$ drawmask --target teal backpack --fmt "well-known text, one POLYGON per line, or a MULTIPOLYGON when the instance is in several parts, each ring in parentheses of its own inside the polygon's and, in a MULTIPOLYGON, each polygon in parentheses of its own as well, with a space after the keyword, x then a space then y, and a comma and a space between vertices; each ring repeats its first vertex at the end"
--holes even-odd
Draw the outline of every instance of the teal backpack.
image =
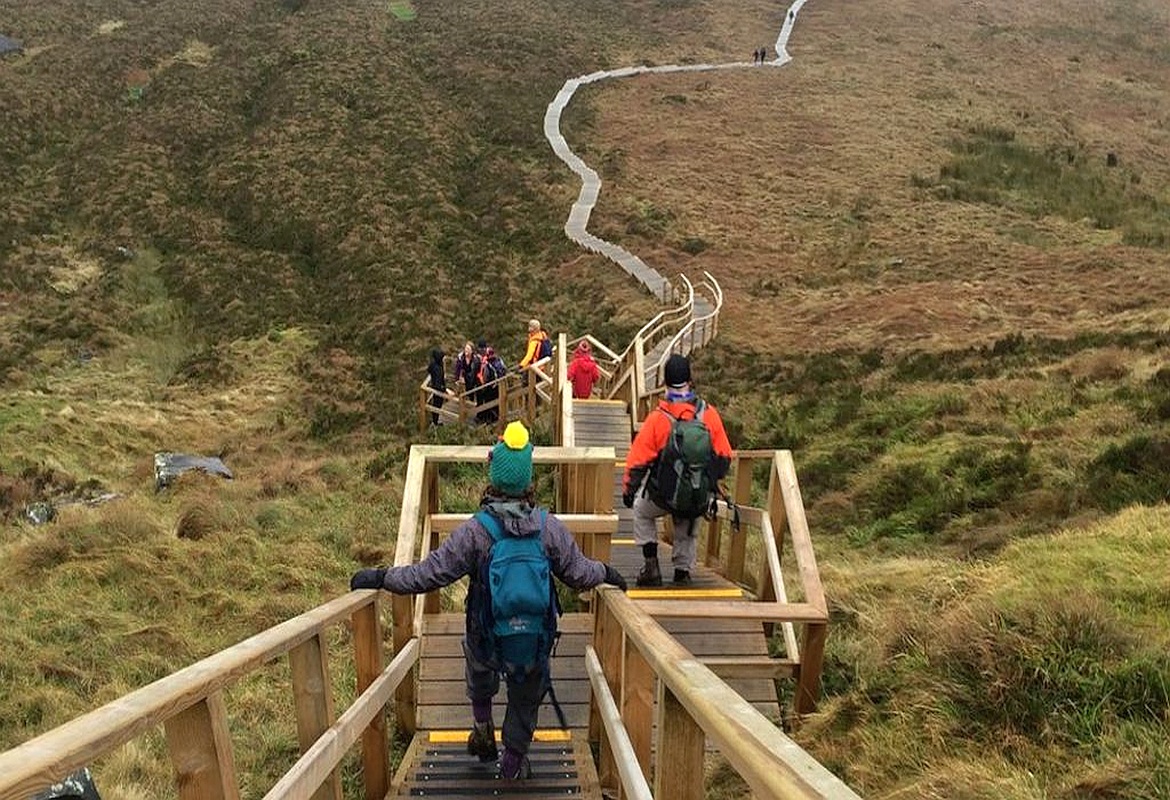
POLYGON ((507 675, 519 679, 535 668, 548 669, 548 662, 558 636, 557 619, 561 612, 549 560, 543 544, 543 532, 549 513, 542 509, 540 529, 524 537, 507 535, 499 521, 486 510, 479 510, 475 516, 492 537, 493 543, 480 577, 489 591, 482 626, 490 652, 507 675))

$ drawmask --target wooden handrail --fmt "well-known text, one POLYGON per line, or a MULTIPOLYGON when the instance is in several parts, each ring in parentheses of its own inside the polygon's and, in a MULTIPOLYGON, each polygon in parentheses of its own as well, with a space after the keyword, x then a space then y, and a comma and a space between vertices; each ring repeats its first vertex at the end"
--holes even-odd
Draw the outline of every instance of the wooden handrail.
POLYGON ((211 712, 223 710, 219 693, 247 673, 285 653, 375 602, 375 591, 349 593, 267 630, 92 711, 0 755, 0 800, 19 800, 61 779, 100 756, 145 732, 173 719, 211 698, 211 712))
POLYGON ((391 696, 416 663, 420 652, 420 640, 414 639, 397 654, 389 666, 354 702, 347 710, 304 754, 264 797, 264 800, 311 800, 317 790, 337 767, 346 754, 377 715, 381 714, 391 696))
MULTIPOLYGON (((572 533, 596 533, 616 531, 619 517, 615 514, 583 514, 559 513, 555 517, 566 526, 572 533)), ((431 529, 434 533, 442 535, 448 534, 471 517, 471 513, 435 513, 429 515, 431 529)))
POLYGON ((621 719, 621 715, 605 677, 604 671, 593 646, 587 644, 585 654, 586 670, 610 752, 613 756, 625 797, 631 800, 653 800, 653 795, 639 764, 627 731, 621 719))
MULTIPOLYGON (((674 752, 669 768, 661 757, 653 780, 656 797, 676 765, 693 761, 702 762, 704 736, 711 739, 740 776, 749 784, 755 797, 852 800, 859 795, 822 766, 673 638, 636 602, 610 586, 598 589, 599 614, 607 614, 617 623, 609 627, 599 620, 597 628, 605 636, 621 635, 624 643, 617 651, 635 650, 664 687, 659 693, 658 730, 681 732, 675 735, 688 743, 693 752, 674 752), (703 733, 697 737, 681 733, 693 725, 703 733)), ((671 800, 696 800, 703 796, 702 780, 697 783, 670 781, 671 800)), ((646 692, 645 686, 626 686, 623 681, 621 694, 646 692)), ((650 731, 631 731, 631 738, 647 739, 650 731)), ((614 645, 595 641, 595 647, 613 649, 614 645)), ((660 749, 665 746, 660 732, 660 749)))

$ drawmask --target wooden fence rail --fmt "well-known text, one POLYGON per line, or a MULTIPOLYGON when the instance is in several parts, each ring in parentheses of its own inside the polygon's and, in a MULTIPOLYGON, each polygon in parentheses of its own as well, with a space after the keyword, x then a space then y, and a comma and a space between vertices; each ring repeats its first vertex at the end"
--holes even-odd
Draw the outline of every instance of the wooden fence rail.
MULTIPOLYGON (((364 789, 367 800, 382 800, 389 787, 388 740, 379 702, 363 693, 359 712, 347 711, 340 722, 333 719, 333 705, 323 635, 332 626, 348 621, 352 624, 358 694, 376 686, 379 699, 406 673, 400 662, 411 657, 405 648, 387 673, 381 672, 381 637, 375 591, 352 592, 265 631, 0 754, 0 800, 23 800, 124 744, 162 724, 180 800, 235 800, 239 791, 223 692, 243 677, 284 654, 289 654, 298 737, 303 754, 322 748, 323 738, 334 742, 340 729, 349 741, 361 736, 364 789), (361 724, 353 721, 354 712, 361 714, 361 724)), ((328 758, 314 757, 312 792, 286 796, 341 800, 340 787, 335 770, 340 757, 330 743, 328 758)))
MULTIPOLYGON (((710 739, 758 798, 855 800, 859 796, 805 752, 655 622, 644 603, 633 600, 614 588, 602 587, 595 613, 594 645, 601 668, 620 713, 630 746, 613 746, 614 722, 591 721, 590 730, 608 731, 600 749, 599 777, 605 790, 628 796, 639 796, 639 782, 628 779, 631 761, 639 765, 646 781, 653 787, 653 796, 675 800, 702 800, 704 789, 703 770, 705 741, 710 739), (651 740, 657 728, 656 759, 652 758, 651 740)), ((597 700, 591 708, 591 716, 603 713, 597 700)))

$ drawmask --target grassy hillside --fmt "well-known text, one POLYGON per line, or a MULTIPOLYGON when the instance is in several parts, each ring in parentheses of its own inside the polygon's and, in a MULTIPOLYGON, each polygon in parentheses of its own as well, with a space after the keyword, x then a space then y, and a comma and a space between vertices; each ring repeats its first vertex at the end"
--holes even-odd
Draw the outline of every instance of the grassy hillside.
MULTIPOLYGON (((1044 3, 811 0, 800 15, 786 68, 627 79, 581 89, 564 118, 568 141, 606 181, 593 227, 665 271, 710 269, 728 294, 720 338, 695 363, 702 390, 720 405, 737 446, 793 448, 833 613, 823 711, 794 735, 868 798, 1155 798, 1170 795, 1165 539, 1170 484, 1170 205, 1168 9, 1156 1, 1044 3)), ((0 216, 0 608, 0 749, 11 745, 339 593, 354 565, 387 559, 426 350, 485 335, 515 362, 528 316, 621 345, 655 307, 617 270, 576 250, 560 232, 577 187, 541 136, 544 108, 566 77, 626 64, 742 60, 777 34, 784 10, 767 4, 669 0, 417 4, 414 21, 398 21, 385 4, 299 0, 73 4, 18 0, 7 4, 3 32, 24 42, 27 55, 0 60, 0 161, 8 170, 0 216), (222 455, 237 479, 187 478, 155 494, 151 458, 160 449, 222 455), (20 521, 27 502, 74 499, 48 527, 20 521), (81 502, 108 492, 120 498, 95 508, 81 502)), ((279 689, 249 680, 230 694, 245 796, 258 798, 295 756, 295 734, 279 689)), ((171 797, 158 740, 148 737, 101 764, 105 798, 171 797)), ((711 796, 745 796, 723 769, 714 769, 711 796)))

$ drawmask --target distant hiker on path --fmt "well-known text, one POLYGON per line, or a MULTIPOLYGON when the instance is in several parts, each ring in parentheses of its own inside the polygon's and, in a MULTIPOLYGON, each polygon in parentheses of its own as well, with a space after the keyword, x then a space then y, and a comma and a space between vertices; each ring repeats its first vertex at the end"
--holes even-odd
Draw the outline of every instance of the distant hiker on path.
MULTIPOLYGON (((482 359, 479 373, 480 397, 479 405, 487 405, 498 401, 500 392, 498 381, 504 377, 507 371, 504 363, 491 346, 485 346, 484 354, 482 359)), ((483 424, 493 424, 500 419, 501 410, 498 405, 477 414, 477 420, 483 424)))
POLYGON ((573 359, 567 369, 567 377, 572 385, 572 395, 574 399, 588 399, 591 395, 594 384, 600 376, 600 370, 591 353, 591 346, 587 340, 582 340, 578 345, 574 353, 573 359))
POLYGON ((465 392, 473 405, 479 405, 479 373, 481 365, 481 358, 471 341, 466 341, 462 351, 455 364, 455 381, 463 383, 465 392))
POLYGON ((543 329, 539 320, 534 318, 529 320, 527 330, 528 330, 525 355, 518 365, 521 370, 526 369, 539 360, 551 355, 551 341, 543 329))
POLYGON ((445 378, 444 355, 442 349, 436 347, 431 350, 431 359, 427 369, 429 379, 428 384, 432 391, 429 395, 427 405, 433 409, 431 415, 431 426, 437 426, 441 424, 438 410, 442 408, 447 392, 447 387, 445 378))
MULTIPOLYGON (((509 594, 542 597, 546 605, 557 601, 550 573, 575 590, 586 590, 607 582, 625 591, 626 581, 612 566, 583 556, 568 528, 555 515, 535 504, 532 481, 532 445, 523 423, 511 422, 489 455, 489 484, 483 494, 478 513, 460 526, 420 563, 397 567, 362 569, 352 575, 350 589, 384 589, 399 594, 429 593, 469 575, 463 648, 466 686, 474 723, 467 740, 467 753, 486 763, 500 755, 495 738, 492 706, 503 676, 507 683, 507 703, 502 730, 503 751, 497 774, 504 780, 523 780, 533 773, 527 755, 537 724, 540 705, 551 685, 550 654, 556 632, 555 608, 545 608, 543 621, 533 623, 540 630, 502 633, 493 618, 509 594), (541 570, 522 562, 519 569, 508 567, 506 558, 532 560, 531 552, 543 557, 541 570), (544 580, 539 586, 524 578, 538 575, 544 580)), ((506 622, 516 627, 529 618, 516 611, 506 622)))

